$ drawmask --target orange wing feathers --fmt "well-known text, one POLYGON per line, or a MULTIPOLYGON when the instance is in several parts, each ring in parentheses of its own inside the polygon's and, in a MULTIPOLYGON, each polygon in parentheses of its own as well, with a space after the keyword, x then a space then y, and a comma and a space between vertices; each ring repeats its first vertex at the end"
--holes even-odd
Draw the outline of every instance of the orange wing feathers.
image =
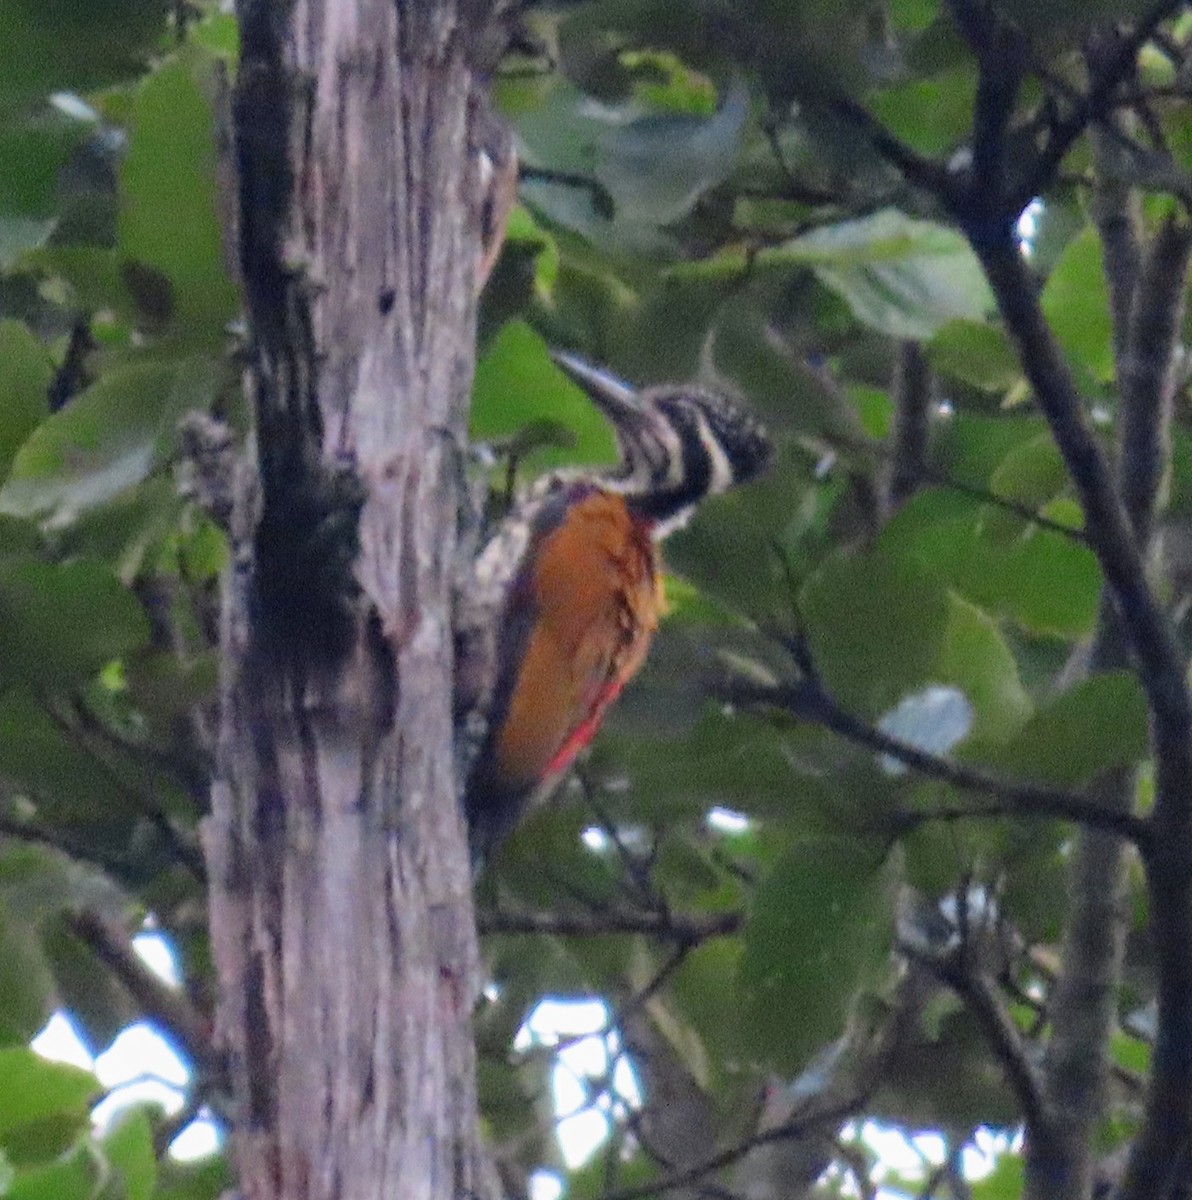
POLYGON ((542 539, 529 583, 533 620, 507 710, 495 735, 495 768, 505 787, 525 791, 560 774, 593 736, 606 709, 643 662, 663 605, 649 528, 631 516, 622 497, 599 490, 569 507, 561 523, 542 539))

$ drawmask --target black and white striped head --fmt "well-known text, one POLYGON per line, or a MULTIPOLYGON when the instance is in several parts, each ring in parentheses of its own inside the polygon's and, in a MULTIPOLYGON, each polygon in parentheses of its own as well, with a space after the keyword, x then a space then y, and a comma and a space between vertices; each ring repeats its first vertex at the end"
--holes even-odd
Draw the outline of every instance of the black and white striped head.
POLYGON ((761 424, 738 405, 722 395, 691 385, 663 385, 636 392, 630 385, 572 355, 558 352, 554 357, 561 369, 586 392, 613 424, 622 461, 616 474, 604 480, 603 485, 624 495, 632 510, 651 521, 659 538, 684 523, 701 500, 754 478, 768 468, 773 456, 773 445, 761 424))

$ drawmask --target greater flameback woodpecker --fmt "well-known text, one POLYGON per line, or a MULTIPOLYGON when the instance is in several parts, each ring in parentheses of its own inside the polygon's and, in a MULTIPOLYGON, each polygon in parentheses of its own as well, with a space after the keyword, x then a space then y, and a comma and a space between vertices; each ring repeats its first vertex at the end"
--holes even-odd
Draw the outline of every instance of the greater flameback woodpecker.
POLYGON ((693 386, 659 386, 637 393, 627 384, 571 355, 557 354, 556 362, 591 398, 614 426, 621 462, 607 473, 562 470, 538 479, 517 502, 477 559, 473 578, 491 618, 485 733, 468 775, 464 801, 475 859, 480 863, 512 829, 529 806, 556 783, 594 735, 607 710, 643 662, 664 606, 657 542, 686 521, 701 500, 754 478, 770 463, 773 448, 763 428, 750 414, 721 395, 693 386))

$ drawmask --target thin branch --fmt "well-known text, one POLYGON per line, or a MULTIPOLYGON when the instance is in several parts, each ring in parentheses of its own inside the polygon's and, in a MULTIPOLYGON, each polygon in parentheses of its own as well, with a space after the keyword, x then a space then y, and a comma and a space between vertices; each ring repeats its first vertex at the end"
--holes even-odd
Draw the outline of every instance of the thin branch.
POLYGON ((136 953, 126 933, 93 911, 84 909, 69 920, 70 928, 112 972, 147 1016, 164 1030, 202 1071, 214 1077, 222 1077, 223 1063, 213 1046, 210 1022, 192 1006, 183 993, 165 984, 147 967, 136 953))
POLYGON ((983 972, 970 970, 963 951, 950 950, 940 955, 934 955, 904 940, 898 948, 910 959, 923 965, 954 991, 972 1013, 1020 1106, 1030 1134, 1045 1133, 1053 1123, 1044 1099, 1043 1082, 1018 1029, 1006 1010, 990 980, 983 972))
POLYGON ((831 111, 843 121, 858 130, 872 145, 879 154, 897 168, 908 181, 942 200, 950 207, 961 199, 962 194, 958 179, 954 177, 941 165, 921 155, 896 137, 862 105, 850 99, 838 99, 832 104, 831 111))
POLYGON ((815 1113, 801 1114, 779 1125, 750 1137, 723 1151, 713 1155, 693 1166, 652 1181, 604 1194, 600 1200, 645 1200, 653 1196, 697 1184, 705 1177, 716 1173, 736 1163, 758 1147, 795 1139, 819 1132, 826 1125, 838 1126, 848 1119, 863 1100, 855 1097, 850 1102, 815 1113))
POLYGON ((1009 210, 1016 214, 1044 189, 1075 142, 1091 122, 1099 118, 1108 108, 1118 87, 1134 70, 1138 54, 1160 23, 1182 8, 1184 0, 1160 0, 1128 34, 1122 37, 1115 53, 1107 56, 1089 91, 1066 118, 1052 127, 1046 144, 1040 153, 1027 177, 1010 199, 1009 210))
POLYGON ((482 934, 546 935, 572 937, 592 937, 640 934, 693 946, 708 939, 736 934, 743 924, 744 914, 738 911, 709 914, 679 914, 664 912, 611 910, 591 913, 496 909, 477 913, 477 925, 482 934))
POLYGON ((1103 809, 1090 802, 1084 795, 1029 782, 1006 779, 922 750, 871 725, 842 709, 822 687, 805 680, 785 685, 760 685, 744 680, 733 680, 721 691, 725 699, 743 706, 770 706, 827 729, 878 754, 887 755, 922 774, 964 790, 989 795, 997 801, 1000 809, 949 810, 945 809, 904 812, 899 818, 906 826, 934 819, 1014 815, 1064 819, 1110 832, 1141 845, 1148 843, 1152 835, 1149 822, 1132 814, 1103 809))

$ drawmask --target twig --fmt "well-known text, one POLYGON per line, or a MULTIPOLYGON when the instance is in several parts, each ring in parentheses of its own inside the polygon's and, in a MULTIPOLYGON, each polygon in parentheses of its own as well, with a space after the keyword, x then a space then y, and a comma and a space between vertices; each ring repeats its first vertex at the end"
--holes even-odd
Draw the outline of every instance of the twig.
POLYGON ((1140 22, 1122 38, 1115 54, 1108 56, 1089 91, 1066 119, 1053 126, 1047 141, 1028 176, 1010 199, 1009 208, 1016 215, 1042 191, 1074 143, 1089 124, 1104 113, 1112 100, 1114 92, 1134 68, 1138 54, 1160 23, 1183 6, 1183 0, 1160 0, 1140 22))
POLYGON ((652 1196, 696 1184, 708 1175, 714 1174, 735 1163, 759 1147, 803 1137, 828 1124, 838 1125, 849 1119, 863 1099, 854 1098, 849 1103, 831 1107, 820 1112, 801 1114, 777 1126, 759 1133, 690 1167, 644 1184, 631 1186, 602 1196, 600 1200, 646 1200, 652 1196))
POLYGON ((845 711, 822 687, 805 680, 783 685, 759 685, 747 680, 734 680, 721 691, 725 699, 744 706, 770 706, 823 727, 878 754, 888 755, 914 770, 964 790, 993 796, 1001 809, 910 811, 898 815, 903 829, 926 820, 1015 815, 1063 819, 1110 832, 1141 845, 1149 843, 1152 833, 1149 821, 1130 814, 1103 809, 1091 803, 1084 795, 1023 781, 1005 779, 922 750, 875 727, 845 711))

